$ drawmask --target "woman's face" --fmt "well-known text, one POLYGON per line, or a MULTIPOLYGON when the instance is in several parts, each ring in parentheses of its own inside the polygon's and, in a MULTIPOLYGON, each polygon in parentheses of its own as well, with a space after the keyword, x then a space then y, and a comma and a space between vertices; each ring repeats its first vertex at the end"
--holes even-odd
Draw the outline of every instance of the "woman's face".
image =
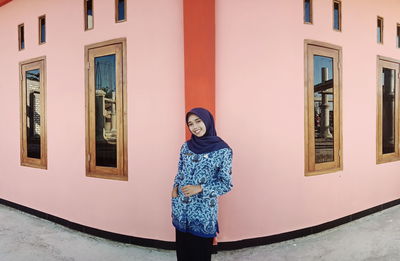
POLYGON ((191 132, 193 134, 198 137, 201 137, 205 135, 206 131, 206 127, 204 123, 197 115, 193 114, 191 114, 188 118, 188 122, 187 122, 189 129, 191 132))

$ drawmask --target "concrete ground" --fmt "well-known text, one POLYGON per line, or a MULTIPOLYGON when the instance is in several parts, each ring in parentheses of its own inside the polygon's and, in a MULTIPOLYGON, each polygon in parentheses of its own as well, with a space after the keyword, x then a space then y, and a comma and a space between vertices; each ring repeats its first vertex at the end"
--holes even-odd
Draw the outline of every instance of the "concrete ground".
MULTIPOLYGON (((114 242, 74 231, 59 225, 30 215, 5 206, 0 205, 0 261, 110 261, 123 261, 127 260, 148 261, 169 261, 176 260, 174 251, 168 251, 142 247, 114 242)), ((213 261, 281 261, 302 260, 306 261, 321 260, 343 261, 374 260, 400 260, 400 205, 324 232, 306 237, 270 245, 250 248, 234 251, 226 251, 213 255, 213 261)))

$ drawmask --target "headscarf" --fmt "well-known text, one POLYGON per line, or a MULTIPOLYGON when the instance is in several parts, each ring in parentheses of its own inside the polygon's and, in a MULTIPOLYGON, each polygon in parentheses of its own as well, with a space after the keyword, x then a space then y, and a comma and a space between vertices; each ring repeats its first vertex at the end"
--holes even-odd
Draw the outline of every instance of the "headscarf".
POLYGON ((218 137, 216 132, 215 127, 214 119, 211 113, 207 110, 203 108, 194 108, 186 114, 186 124, 190 115, 194 114, 200 118, 204 123, 206 127, 206 133, 202 137, 198 137, 192 133, 191 139, 186 142, 190 150, 197 154, 209 153, 223 148, 230 148, 228 144, 223 141, 220 137, 218 137))

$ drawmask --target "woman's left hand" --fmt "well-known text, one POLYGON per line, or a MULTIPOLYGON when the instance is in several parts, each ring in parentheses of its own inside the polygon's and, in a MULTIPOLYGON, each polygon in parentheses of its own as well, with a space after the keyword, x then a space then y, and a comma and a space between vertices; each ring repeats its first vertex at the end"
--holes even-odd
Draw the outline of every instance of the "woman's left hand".
POLYGON ((197 194, 203 191, 201 185, 188 185, 183 187, 181 189, 182 193, 183 191, 184 196, 189 197, 197 194))

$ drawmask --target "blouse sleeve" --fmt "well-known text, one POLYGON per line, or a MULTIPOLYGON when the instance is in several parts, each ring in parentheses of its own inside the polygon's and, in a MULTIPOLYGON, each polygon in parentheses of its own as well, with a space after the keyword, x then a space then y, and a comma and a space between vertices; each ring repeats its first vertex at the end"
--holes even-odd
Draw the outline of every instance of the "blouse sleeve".
POLYGON ((222 159, 222 163, 215 176, 212 181, 202 185, 203 192, 203 197, 216 197, 224 194, 230 191, 233 186, 231 182, 232 166, 232 150, 228 149, 223 151, 222 159))
POLYGON ((179 186, 180 182, 180 177, 183 175, 181 175, 183 164, 183 155, 182 157, 183 151, 183 146, 182 146, 180 151, 180 155, 179 159, 178 166, 177 174, 175 175, 173 187, 175 187, 179 186))

